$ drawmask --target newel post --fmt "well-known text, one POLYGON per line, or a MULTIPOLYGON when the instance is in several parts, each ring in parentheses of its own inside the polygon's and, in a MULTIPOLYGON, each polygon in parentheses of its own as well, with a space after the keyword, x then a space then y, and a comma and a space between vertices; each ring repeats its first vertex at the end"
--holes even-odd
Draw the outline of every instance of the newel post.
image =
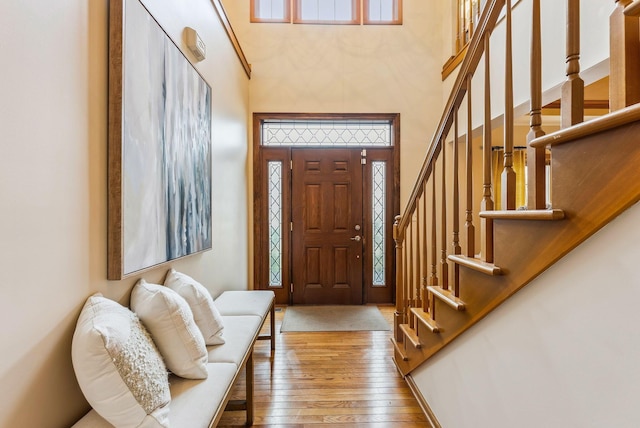
POLYGON ((404 291, 403 266, 403 246, 404 236, 399 233, 399 225, 401 216, 395 216, 395 221, 393 227, 393 236, 396 246, 396 310, 394 316, 394 335, 397 343, 402 343, 404 340, 404 336, 400 329, 400 325, 405 323, 405 302, 404 291))
POLYGON ((610 18, 610 76, 609 80, 610 100, 610 110, 615 111, 631 105, 640 102, 640 21, 638 17, 625 14, 625 9, 633 0, 616 0, 616 7, 610 18))

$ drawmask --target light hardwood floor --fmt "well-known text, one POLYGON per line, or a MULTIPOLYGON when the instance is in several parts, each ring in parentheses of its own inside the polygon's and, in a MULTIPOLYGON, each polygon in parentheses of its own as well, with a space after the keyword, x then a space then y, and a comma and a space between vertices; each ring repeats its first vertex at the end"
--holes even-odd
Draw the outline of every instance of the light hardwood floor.
MULTIPOLYGON (((268 341, 257 341, 254 352, 255 376, 255 410, 254 427, 314 427, 330 426, 334 428, 347 427, 383 427, 396 428, 429 426, 423 413, 405 382, 396 370, 392 358, 391 331, 353 332, 279 333, 286 306, 276 313, 276 330, 277 334, 276 351, 271 354, 268 341)), ((245 412, 225 412, 218 427, 244 427, 245 412)), ((393 306, 379 306, 382 313, 391 325, 394 310, 393 306)), ((244 379, 235 386, 234 400, 243 398, 244 379)))

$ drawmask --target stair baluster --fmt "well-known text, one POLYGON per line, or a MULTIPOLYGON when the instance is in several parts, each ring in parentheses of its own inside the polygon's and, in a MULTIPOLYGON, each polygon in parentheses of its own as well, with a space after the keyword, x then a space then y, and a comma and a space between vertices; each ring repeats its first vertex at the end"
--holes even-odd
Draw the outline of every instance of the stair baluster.
POLYGON ((422 306, 422 271, 420 262, 422 259, 422 245, 420 225, 421 221, 420 210, 421 199, 425 196, 421 194, 420 198, 416 204, 416 258, 411 260, 415 265, 415 294, 416 298, 412 307, 416 308, 422 306))
POLYGON ((465 254, 469 257, 474 257, 475 253, 475 227, 473 223, 473 134, 472 111, 472 75, 470 74, 467 79, 467 121, 466 144, 466 219, 465 223, 466 237, 466 249, 465 254))
MULTIPOLYGON (((484 38, 484 63, 485 67, 484 78, 484 103, 483 144, 483 195, 480 211, 494 211, 494 202, 492 194, 492 170, 491 165, 492 159, 492 155, 491 96, 491 85, 490 81, 491 77, 490 56, 490 35, 488 32, 484 38)), ((493 220, 489 218, 481 218, 481 257, 483 262, 492 263, 494 254, 493 245, 493 220)))
POLYGON ((561 111, 561 128, 566 128, 584 121, 584 82, 580 76, 580 66, 579 62, 580 54, 580 21, 579 8, 580 4, 579 0, 567 0, 567 20, 566 49, 567 79, 563 84, 562 88, 561 111))
POLYGON ((405 239, 405 247, 406 249, 404 261, 405 279, 408 292, 406 298, 405 306, 406 322, 411 325, 411 314, 409 309, 411 308, 413 299, 413 275, 411 269, 411 263, 413 255, 413 220, 414 216, 410 214, 410 220, 407 227, 407 231, 405 239))
MULTIPOLYGON (((432 206, 431 221, 431 274, 429 280, 429 286, 437 286, 439 283, 437 271, 437 230, 436 189, 436 164, 434 161, 431 173, 432 195, 431 208, 432 206)), ((429 312, 433 320, 436 320, 435 299, 430 294, 429 298, 430 304, 429 312)))
MULTIPOLYGON (((453 236, 452 249, 452 253, 457 255, 461 254, 461 248, 459 240, 459 212, 460 208, 459 193, 459 131, 458 133, 459 120, 458 109, 456 109, 454 115, 454 134, 452 151, 453 151, 452 169, 453 179, 452 222, 452 230, 453 236)), ((459 298, 459 282, 460 276, 459 265, 454 262, 453 266, 452 285, 452 289, 455 296, 459 298)))
POLYGON ((441 237, 441 270, 440 272, 441 286, 444 290, 448 290, 449 286, 448 276, 447 249, 447 208, 446 203, 447 199, 446 194, 446 144, 444 140, 440 140, 441 149, 440 153, 441 163, 441 231, 440 229, 441 237))
POLYGON ((428 185, 427 181, 424 181, 422 198, 423 204, 423 244, 424 248, 422 266, 423 266, 422 277, 422 308, 424 312, 428 312, 429 308, 429 294, 427 290, 429 272, 428 259, 428 248, 429 250, 427 228, 428 230, 428 206, 427 202, 428 200, 427 193, 428 185))
POLYGON ((541 112, 542 106, 542 86, 541 37, 540 0, 533 0, 532 9, 531 67, 530 92, 530 130, 527 137, 528 208, 537 210, 546 208, 546 149, 529 147, 529 143, 536 138, 543 136, 541 112))
POLYGON ((514 134, 513 87, 513 73, 512 69, 513 65, 512 44, 512 15, 511 0, 506 0, 506 27, 505 68, 505 101, 504 124, 504 167, 501 178, 501 202, 503 210, 514 210, 516 207, 516 176, 513 167, 514 134))

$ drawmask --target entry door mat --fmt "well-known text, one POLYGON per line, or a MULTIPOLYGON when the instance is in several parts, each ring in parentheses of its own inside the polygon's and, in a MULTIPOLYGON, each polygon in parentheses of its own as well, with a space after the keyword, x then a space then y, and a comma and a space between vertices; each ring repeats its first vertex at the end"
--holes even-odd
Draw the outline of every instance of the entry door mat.
POLYGON ((391 330, 390 325, 380 312, 377 307, 373 306, 290 306, 285 309, 284 318, 281 327, 281 332, 319 332, 342 331, 387 331, 391 330))

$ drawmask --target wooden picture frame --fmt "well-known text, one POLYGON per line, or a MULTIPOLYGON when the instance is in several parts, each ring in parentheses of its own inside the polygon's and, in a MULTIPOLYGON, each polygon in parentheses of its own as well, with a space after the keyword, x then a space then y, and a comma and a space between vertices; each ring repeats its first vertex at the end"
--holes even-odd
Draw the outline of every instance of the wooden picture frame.
POLYGON ((211 150, 211 125, 212 121, 211 88, 149 12, 139 0, 110 0, 108 159, 108 208, 107 279, 118 280, 177 259, 212 249, 211 188, 212 167, 211 150))

